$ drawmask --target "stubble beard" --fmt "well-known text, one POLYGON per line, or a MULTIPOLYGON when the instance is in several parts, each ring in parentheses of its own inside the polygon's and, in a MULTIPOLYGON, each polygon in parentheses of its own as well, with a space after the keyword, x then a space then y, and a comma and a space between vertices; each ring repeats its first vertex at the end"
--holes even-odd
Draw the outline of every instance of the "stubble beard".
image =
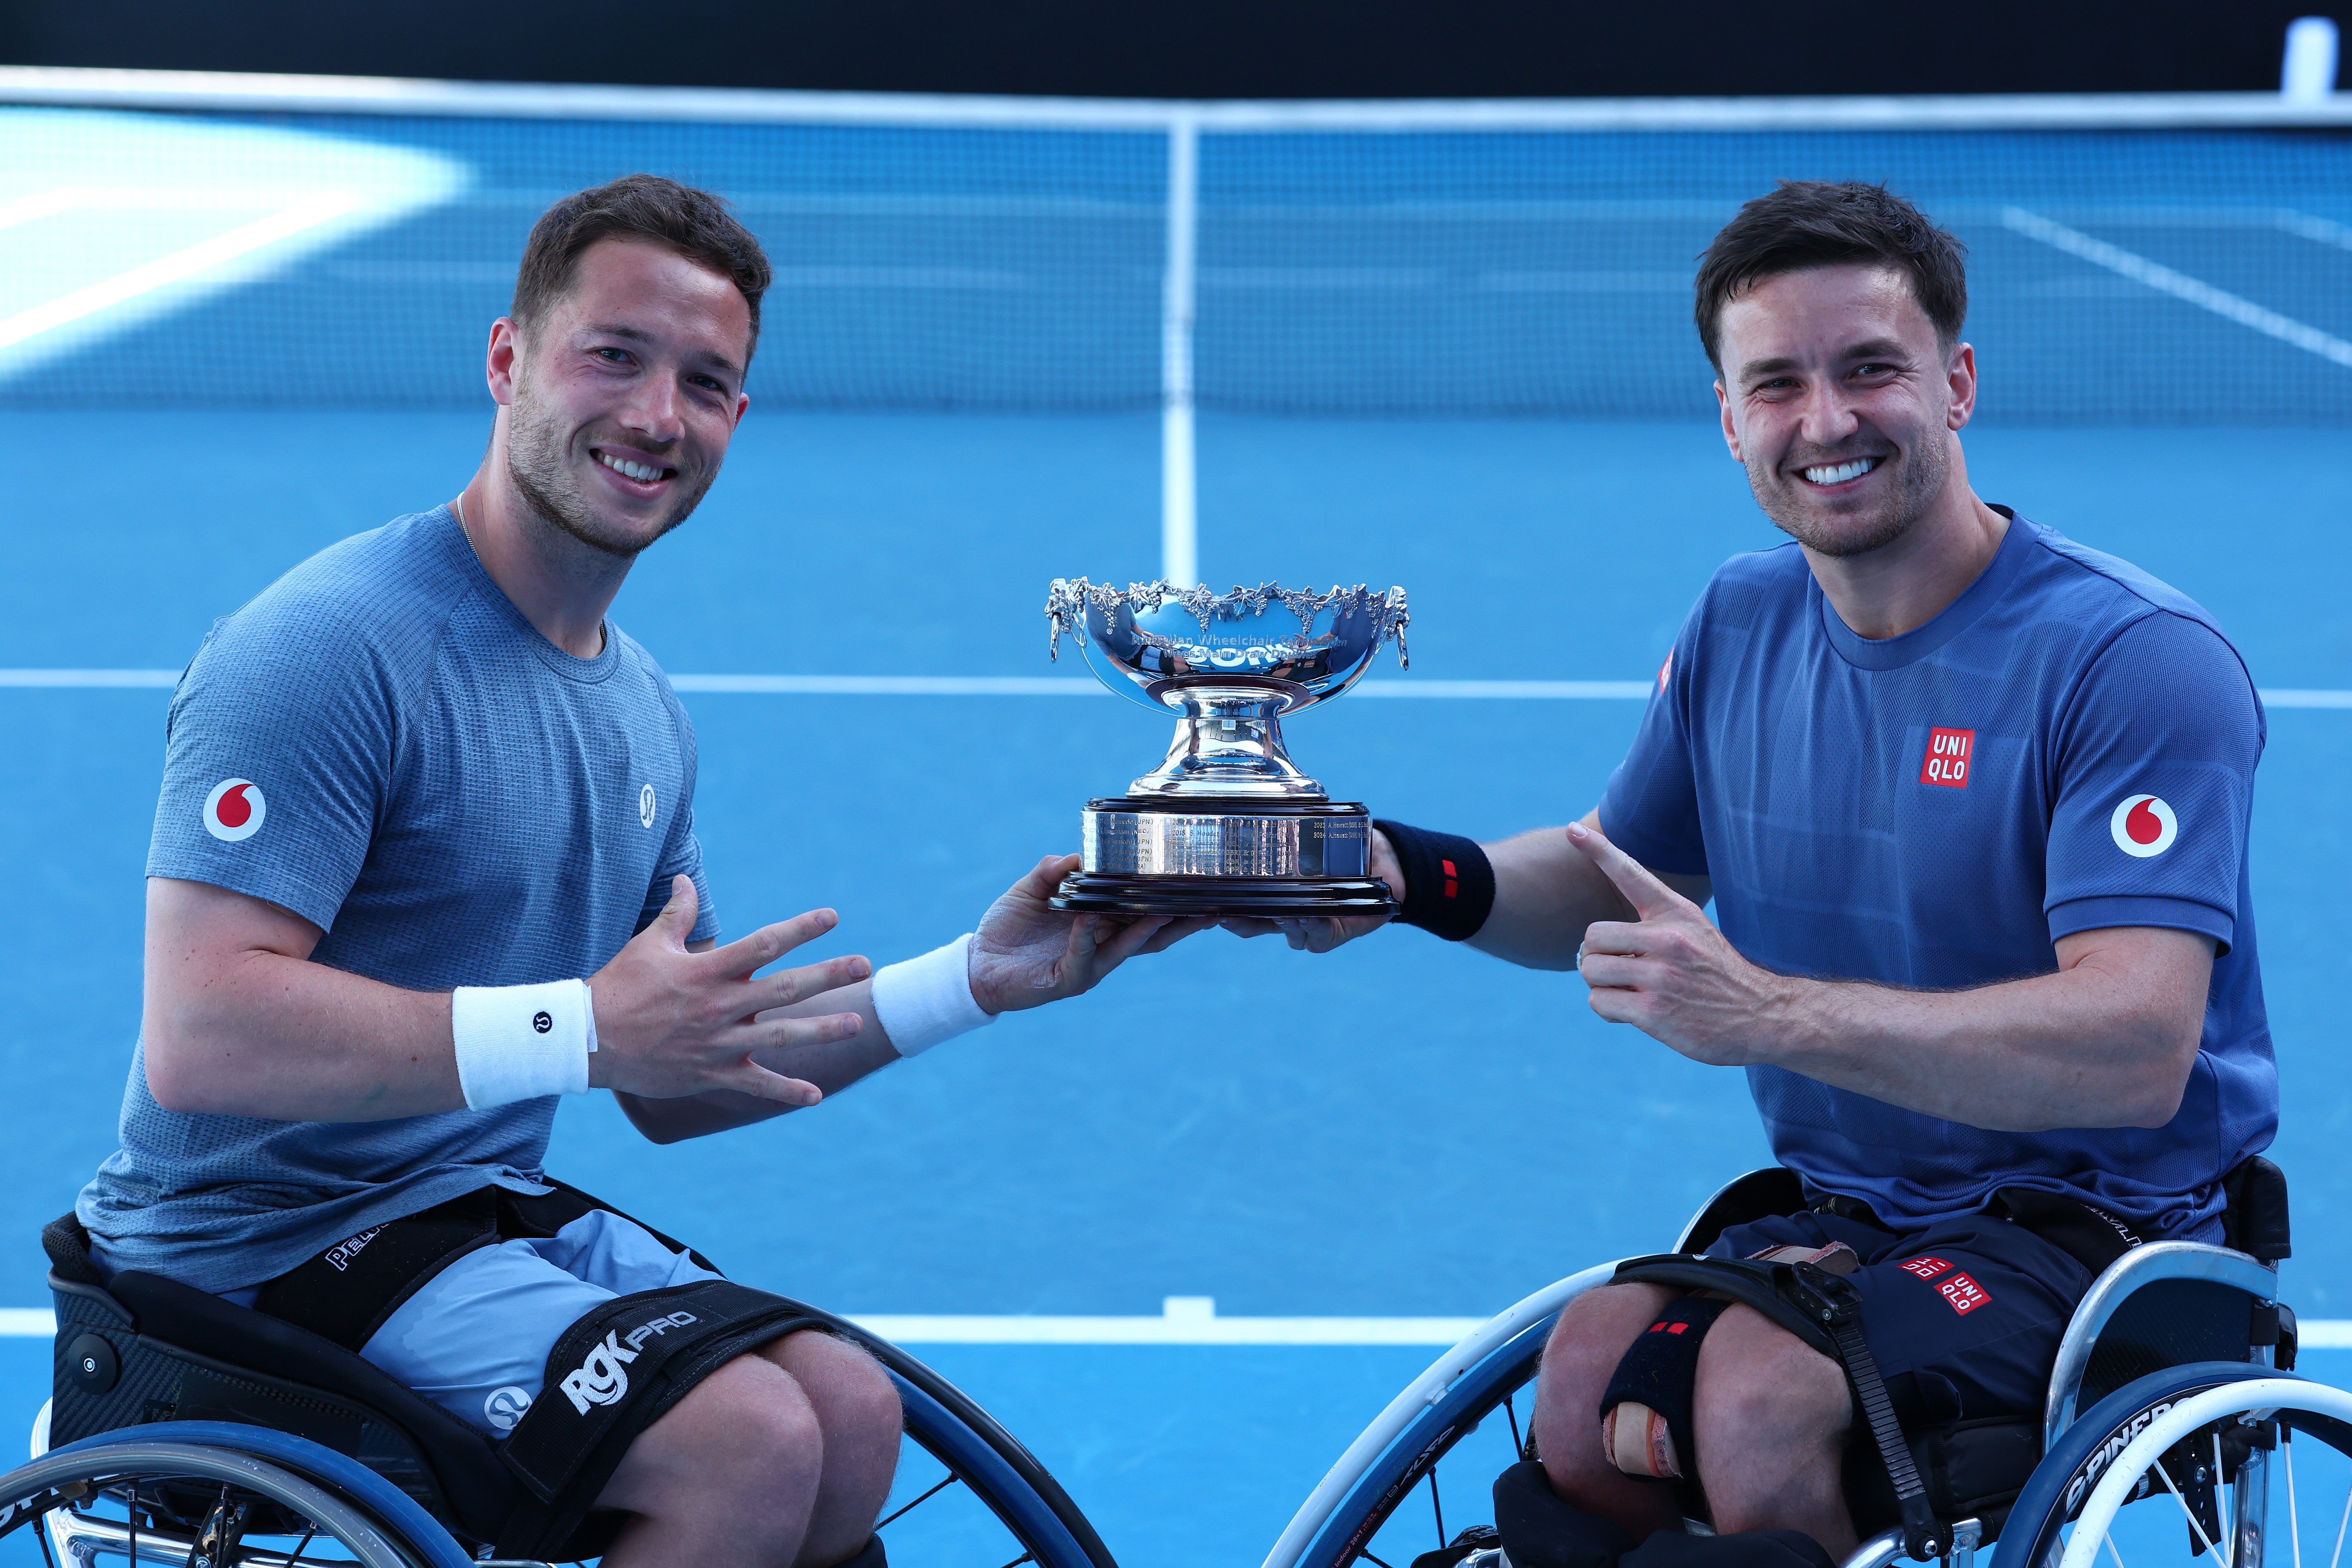
POLYGON ((1801 477, 1785 476, 1780 468, 1752 458, 1744 464, 1758 503, 1776 525, 1811 552, 1835 559, 1866 554, 1895 542, 1928 511, 1949 475, 1949 458, 1944 443, 1931 440, 1920 448, 1886 460, 1895 469, 1893 492, 1875 514, 1823 516, 1803 502, 1801 477))
POLYGON ((669 510, 650 536, 621 533, 606 523, 583 490, 568 460, 567 433, 557 418, 542 410, 525 382, 519 380, 508 420, 508 467, 509 479, 533 514, 567 536, 600 552, 629 560, 688 519, 716 478, 715 467, 694 476, 681 472, 669 510))

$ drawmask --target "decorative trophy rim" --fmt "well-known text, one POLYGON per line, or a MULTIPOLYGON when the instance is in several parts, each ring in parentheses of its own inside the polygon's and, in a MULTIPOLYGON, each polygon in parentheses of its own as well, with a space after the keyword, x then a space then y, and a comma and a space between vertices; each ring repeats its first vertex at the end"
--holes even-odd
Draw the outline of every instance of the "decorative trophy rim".
MULTIPOLYGON (((1300 631, 1274 647, 1302 659, 1321 650, 1312 635, 1315 618, 1326 610, 1336 610, 1341 621, 1364 613, 1374 618, 1373 644, 1394 638, 1401 668, 1411 668, 1406 630, 1412 618, 1404 588, 1393 585, 1381 594, 1363 583, 1325 590, 1286 589, 1269 580, 1252 589, 1238 584, 1224 593, 1212 590, 1204 582, 1186 590, 1165 579, 1129 583, 1126 588, 1081 577, 1053 579, 1045 610, 1050 620, 1049 658, 1058 661, 1058 638, 1066 630, 1081 648, 1089 646, 1085 617, 1089 607, 1108 614, 1124 606, 1132 614, 1154 614, 1173 602, 1199 621, 1204 637, 1213 635, 1219 623, 1262 616, 1277 602, 1299 618, 1300 631)), ((1294 688, 1314 701, 1326 695, 1301 682, 1237 671, 1219 671, 1155 682, 1171 689, 1221 684, 1294 688)), ((1186 646, 1175 638, 1137 627, 1136 637, 1145 647, 1175 648, 1186 646)), ((1308 705, 1294 700, 1293 708, 1308 705)))

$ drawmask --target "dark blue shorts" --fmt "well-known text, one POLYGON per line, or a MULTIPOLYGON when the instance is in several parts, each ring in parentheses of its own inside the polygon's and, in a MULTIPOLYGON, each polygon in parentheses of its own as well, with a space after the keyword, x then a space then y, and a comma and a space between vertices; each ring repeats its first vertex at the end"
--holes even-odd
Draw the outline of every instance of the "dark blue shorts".
POLYGON ((2040 1415, 2056 1352, 2074 1309, 2092 1283, 2092 1273, 2073 1256, 2011 1221, 1979 1214, 1895 1233, 1864 1220, 1806 1212, 1732 1226, 1707 1249, 1710 1257, 1744 1258, 1786 1245, 1817 1247, 1842 1241, 1857 1252, 1863 1267, 1848 1278, 1862 1295, 1864 1338, 1905 1420, 1931 1423, 2005 1415, 2040 1415))

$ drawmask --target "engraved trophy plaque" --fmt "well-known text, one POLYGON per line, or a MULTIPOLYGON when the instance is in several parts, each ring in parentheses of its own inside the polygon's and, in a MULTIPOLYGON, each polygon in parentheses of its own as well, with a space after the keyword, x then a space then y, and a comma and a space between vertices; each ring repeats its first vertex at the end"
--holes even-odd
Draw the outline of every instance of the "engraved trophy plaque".
POLYGON ((1131 783, 1125 796, 1089 800, 1083 813, 1083 868, 1062 881, 1054 908, 1119 914, 1288 917, 1393 914, 1391 889, 1370 874, 1370 816, 1362 805, 1334 801, 1286 754, 1280 720, 1342 692, 1367 670, 1384 640, 1394 637, 1401 667, 1410 667, 1404 634, 1410 618, 1402 588, 1374 593, 1361 584, 1318 593, 1268 585, 1221 594, 1160 582, 1117 586, 1055 579, 1046 605, 1053 658, 1066 633, 1109 689, 1176 719, 1174 739, 1161 765, 1131 783))

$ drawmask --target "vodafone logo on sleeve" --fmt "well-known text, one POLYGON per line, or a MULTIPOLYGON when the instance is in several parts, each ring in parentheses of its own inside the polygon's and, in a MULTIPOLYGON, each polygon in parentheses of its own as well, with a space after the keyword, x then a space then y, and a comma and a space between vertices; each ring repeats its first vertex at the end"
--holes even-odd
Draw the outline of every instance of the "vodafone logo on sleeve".
POLYGON ((205 827, 216 839, 232 843, 248 838, 261 828, 267 813, 263 790, 250 780, 231 777, 217 784, 209 794, 202 809, 205 827))
POLYGON ((2110 821, 2111 836, 2117 847, 2129 856, 2142 859, 2158 855, 2171 847, 2179 835, 2179 824, 2173 809, 2163 799, 2149 794, 2136 794, 2126 796, 2113 811, 2110 821))

